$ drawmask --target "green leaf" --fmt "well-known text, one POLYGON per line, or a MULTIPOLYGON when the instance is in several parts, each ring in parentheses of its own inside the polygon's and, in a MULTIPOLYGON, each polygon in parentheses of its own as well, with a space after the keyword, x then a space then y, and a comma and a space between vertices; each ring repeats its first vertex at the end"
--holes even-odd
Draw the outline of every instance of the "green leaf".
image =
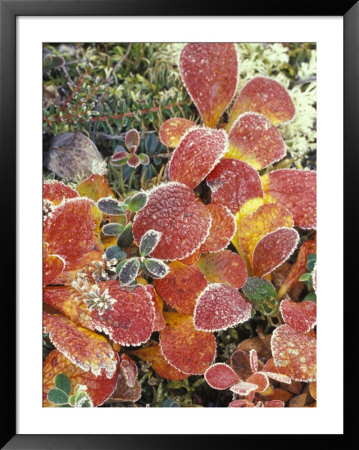
POLYGON ((120 261, 118 265, 116 267, 116 273, 119 274, 121 269, 125 263, 126 263, 127 259, 123 259, 125 260, 120 261))
POLYGON ((149 159, 148 155, 147 155, 143 153, 142 152, 139 156, 139 157, 141 161, 142 165, 148 165, 150 163, 150 159, 149 159))
POLYGON ((145 257, 146 256, 150 254, 155 248, 159 242, 162 235, 162 233, 152 229, 150 229, 143 235, 141 239, 139 248, 141 256, 145 257))
POLYGON ((131 198, 128 204, 128 209, 132 212, 137 212, 141 210, 146 204, 148 200, 148 195, 144 192, 138 192, 131 198))
POLYGON ((70 394, 71 388, 71 381, 67 375, 63 374, 57 374, 55 378, 55 387, 63 391, 68 395, 70 394))
POLYGON ((123 248, 127 247, 131 245, 133 241, 132 227, 132 223, 130 223, 126 225, 121 233, 118 238, 117 243, 118 246, 123 248))
POLYGON ((138 272, 140 268, 140 263, 138 259, 136 258, 131 258, 126 261, 122 266, 119 272, 119 279, 121 283, 125 285, 129 285, 133 283, 135 280, 137 276, 138 272))
POLYGON ((152 154, 156 151, 157 143, 158 142, 156 136, 152 133, 147 133, 145 139, 145 146, 148 153, 152 154))
POLYGON ((256 310, 265 315, 271 315, 276 313, 278 309, 279 303, 279 299, 276 291, 272 284, 268 281, 262 278, 256 277, 248 278, 245 284, 242 289, 244 294, 256 310))
POLYGON ((161 260, 152 258, 153 259, 147 259, 143 261, 142 267, 145 273, 146 273, 150 276, 155 279, 159 279, 164 278, 167 274, 169 270, 168 266, 161 260))
POLYGON ((107 236, 117 236, 123 231, 124 227, 125 226, 119 223, 109 223, 105 225, 104 226, 102 230, 103 234, 107 236))
POLYGON ((116 200, 112 198, 103 198, 98 201, 97 205, 101 212, 109 215, 113 215, 114 216, 123 214, 125 211, 124 207, 116 200))
POLYGON ((63 390, 56 388, 49 390, 48 394, 47 395, 47 399, 52 403, 56 405, 63 405, 68 403, 68 396, 63 390))
POLYGON ((311 277, 311 273, 305 273, 301 275, 299 279, 299 281, 304 281, 302 282, 308 281, 311 277))
POLYGON ((309 254, 307 258, 307 264, 306 266, 309 271, 312 272, 314 268, 316 261, 316 254, 309 254))
POLYGON ((109 260, 114 259, 118 260, 122 260, 127 257, 127 253, 120 248, 119 246, 115 245, 107 248, 106 253, 106 259, 109 260))
POLYGON ((167 398, 162 404, 161 406, 164 407, 180 407, 180 405, 174 400, 170 398, 167 398))
POLYGON ((316 295, 314 291, 310 291, 304 298, 303 301, 309 300, 314 302, 315 304, 316 302, 316 295))

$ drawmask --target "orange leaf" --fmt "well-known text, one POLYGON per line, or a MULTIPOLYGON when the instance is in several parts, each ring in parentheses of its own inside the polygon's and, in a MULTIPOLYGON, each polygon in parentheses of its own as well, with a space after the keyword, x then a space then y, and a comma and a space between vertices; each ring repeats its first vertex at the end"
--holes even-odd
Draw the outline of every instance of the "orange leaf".
POLYGON ((261 277, 265 276, 286 261, 293 252, 297 246, 299 239, 298 233, 295 229, 283 227, 278 229, 275 231, 267 234, 258 241, 253 251, 253 260, 252 264, 253 270, 253 275, 261 277))
POLYGON ((235 253, 229 250, 223 250, 218 252, 205 254, 201 255, 197 265, 207 280, 214 283, 228 283, 232 286, 238 289, 243 286, 247 278, 247 271, 246 266, 242 258, 235 253))
POLYGON ((230 128, 233 123, 239 115, 249 111, 255 112, 266 116, 275 125, 290 121, 295 116, 295 108, 292 100, 284 86, 272 79, 264 77, 258 76, 247 82, 234 103, 231 113, 228 127, 230 128))
POLYGON ((226 133, 222 130, 206 128, 191 128, 182 138, 178 146, 175 150, 169 164, 169 180, 176 181, 182 183, 193 189, 203 180, 219 161, 227 149, 228 145, 226 133))
POLYGON ((201 253, 201 251, 202 250, 198 249, 191 255, 185 258, 178 260, 180 262, 188 266, 190 266, 196 263, 200 257, 201 253))
MULTIPOLYGON (((110 379, 103 373, 96 377, 93 373, 84 371, 74 364, 67 358, 57 350, 53 350, 46 359, 43 366, 43 407, 54 406, 47 399, 47 394, 50 389, 55 388, 55 378, 57 374, 62 374, 66 375, 70 378, 72 385, 72 389, 70 395, 73 394, 74 389, 78 384, 87 386, 87 392, 92 401, 94 406, 100 406, 110 397, 116 386, 119 371, 118 364, 114 375, 110 379)), ((118 362, 118 357, 116 353, 116 358, 118 362)))
POLYGON ((295 226, 306 229, 316 228, 316 172, 308 170, 290 169, 281 169, 270 172, 262 177, 265 203, 278 203, 289 210, 293 217, 295 226))
POLYGON ((253 251, 259 240, 267 234, 277 230, 278 228, 287 227, 289 228, 293 226, 293 219, 288 210, 277 204, 267 204, 261 206, 255 211, 243 217, 239 224, 237 234, 239 239, 239 243, 242 249, 245 253, 250 263, 252 264, 253 251))
POLYGON ((87 197, 97 202, 101 198, 110 197, 114 198, 115 196, 111 188, 108 183, 107 179, 102 175, 97 174, 93 174, 82 182, 77 188, 78 193, 83 197, 87 197))
POLYGON ((194 266, 188 266, 178 261, 176 261, 169 264, 170 272, 162 279, 157 279, 154 281, 156 289, 164 301, 179 312, 183 314, 191 315, 193 313, 197 297, 207 285, 207 281, 199 269, 194 266))
POLYGON ((244 322, 250 319, 252 308, 250 304, 239 294, 238 290, 226 284, 221 284, 218 283, 207 286, 197 299, 194 315, 194 322, 196 330, 208 331, 213 332, 223 330, 244 322))
POLYGON ((177 313, 170 312, 165 313, 166 327, 160 331, 160 344, 162 353, 166 360, 175 368, 187 374, 203 374, 208 367, 210 366, 216 355, 216 343, 214 335, 210 333, 196 330, 194 326, 192 316, 187 316, 177 313))
POLYGON ((292 379, 298 381, 315 381, 316 377, 316 337, 313 332, 303 333, 297 331, 287 324, 284 324, 275 329, 272 336, 271 345, 275 365, 279 373, 289 376, 292 379))
POLYGON ((231 101, 235 93, 237 85, 238 69, 238 59, 236 45, 229 43, 190 43, 185 46, 181 53, 179 66, 182 79, 200 114, 205 125, 213 128, 231 101))
POLYGON ((196 124, 189 120, 182 118, 174 117, 176 118, 171 118, 165 121, 162 125, 159 131, 159 136, 160 140, 165 146, 172 147, 177 147, 181 139, 187 131, 191 128, 196 126, 196 124))
POLYGON ((181 380, 185 379, 190 376, 176 369, 166 361, 164 357, 161 352, 160 345, 153 341, 151 346, 132 351, 131 353, 139 358, 144 361, 150 362, 153 368, 157 374, 163 378, 170 380, 181 380))
POLYGON ((86 372, 91 371, 95 376, 99 376, 101 373, 105 373, 108 378, 112 378, 117 368, 117 357, 111 346, 104 337, 86 329, 78 326, 67 318, 57 315, 52 315, 45 313, 43 321, 44 328, 49 335, 50 339, 56 348, 68 358, 71 362, 79 367, 86 372))
POLYGON ((228 208, 220 204, 211 203, 211 204, 206 205, 210 212, 212 219, 212 223, 209 234, 205 241, 200 248, 200 252, 214 252, 222 250, 227 247, 234 234, 236 229, 236 225, 234 217, 228 208))
POLYGON ((192 254, 197 250, 207 237, 212 221, 209 210, 199 201, 193 191, 185 185, 175 182, 171 182, 155 188, 149 192, 148 202, 145 207, 136 214, 133 226, 133 233, 135 241, 139 246, 141 238, 148 230, 152 229, 162 233, 160 241, 151 254, 155 258, 167 260, 173 260, 185 258, 192 254))
POLYGON ((48 255, 48 247, 47 243, 44 243, 43 248, 43 286, 47 285, 54 281, 63 271, 65 267, 65 261, 60 256, 56 255, 48 255))
POLYGON ((258 172, 251 166, 247 163, 236 159, 226 158, 219 163, 207 177, 207 183, 211 190, 211 201, 214 203, 219 203, 229 208, 234 215, 249 199, 263 197, 263 193, 262 184, 258 172))
POLYGON ((268 378, 265 373, 261 372, 259 372, 252 374, 245 382, 255 384, 259 387, 256 389, 256 392, 262 392, 267 390, 269 386, 269 382, 268 378))
POLYGON ((256 113, 246 113, 238 117, 234 123, 229 133, 229 148, 226 157, 235 158, 245 161, 250 164, 258 170, 266 168, 269 165, 282 159, 286 154, 285 144, 280 133, 274 125, 265 117, 256 113))

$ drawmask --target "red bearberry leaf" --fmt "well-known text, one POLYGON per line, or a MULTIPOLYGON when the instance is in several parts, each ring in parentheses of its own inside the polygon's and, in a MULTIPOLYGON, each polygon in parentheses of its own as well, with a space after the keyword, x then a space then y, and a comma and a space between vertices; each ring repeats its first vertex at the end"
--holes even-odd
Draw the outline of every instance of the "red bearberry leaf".
POLYGON ((231 101, 236 91, 238 78, 238 59, 236 45, 231 43, 190 43, 185 46, 181 53, 179 66, 182 79, 200 114, 205 125, 214 128, 217 122, 231 101))
POLYGON ((277 204, 266 204, 261 206, 255 211, 243 217, 239 224, 237 232, 240 246, 246 255, 250 263, 252 263, 253 250, 260 239, 266 235, 280 228, 286 227, 289 228, 293 226, 293 219, 288 210, 277 204))
POLYGON ((132 351, 131 353, 139 358, 144 361, 152 363, 152 367, 159 376, 166 379, 171 380, 181 380, 185 379, 190 376, 176 369, 166 361, 164 357, 161 352, 160 345, 153 341, 151 346, 132 351))
POLYGON ((201 255, 197 265, 207 280, 214 283, 228 283, 234 287, 239 289, 243 286, 247 278, 247 271, 246 266, 242 258, 237 254, 229 250, 223 250, 218 252, 205 254, 201 255))
POLYGON ((285 405, 283 401, 279 400, 272 400, 264 403, 264 407, 284 407, 285 405))
POLYGON ((207 383, 213 388, 219 390, 223 390, 228 388, 239 381, 238 377, 231 367, 226 364, 222 363, 218 363, 209 367, 204 374, 207 383))
POLYGON ((104 337, 86 329, 78 326, 70 320, 65 317, 57 315, 52 315, 44 313, 43 325, 45 330, 49 335, 51 341, 58 350, 62 353, 74 364, 78 366, 86 372, 91 371, 95 376, 99 376, 104 370, 109 379, 113 376, 117 367, 117 360, 114 352, 111 346, 104 337))
POLYGON ((279 169, 262 176, 265 203, 270 203, 277 202, 290 211, 294 219, 295 226, 306 229, 316 228, 316 172, 308 170, 290 169, 279 169))
POLYGON ((179 262, 180 262, 188 266, 190 266, 194 264, 199 260, 201 253, 201 249, 198 249, 191 255, 185 258, 179 260, 179 262))
POLYGON ((256 384, 247 382, 240 380, 239 382, 234 385, 231 386, 230 389, 233 392, 238 395, 245 396, 258 389, 258 385, 256 384))
POLYGON ((251 349, 250 352, 250 364, 252 372, 254 373, 258 372, 258 357, 257 352, 255 349, 251 349))
POLYGON ((109 400, 111 403, 116 402, 135 402, 141 398, 141 386, 140 384, 136 379, 133 386, 129 386, 126 379, 124 375, 120 373, 118 379, 116 387, 109 400))
POLYGON ((259 372, 252 374, 246 381, 246 382, 254 384, 258 386, 258 387, 255 392, 261 392, 266 391, 269 387, 269 382, 268 378, 266 374, 261 372, 259 372))
POLYGON ((281 228, 264 236, 258 241, 253 251, 253 275, 256 276, 262 277, 269 273, 288 259, 288 258, 293 252, 297 246, 299 239, 298 233, 295 229, 289 228, 281 228))
POLYGON ((270 378, 283 383, 290 384, 291 384, 291 378, 286 376, 279 373, 274 363, 274 358, 270 358, 265 364, 262 371, 270 378))
POLYGON ((120 356, 120 372, 125 379, 127 385, 132 388, 135 386, 137 379, 138 370, 136 365, 134 361, 126 354, 122 353, 120 356))
POLYGON ((234 215, 239 210, 244 203, 251 199, 259 197, 263 197, 263 193, 262 184, 258 172, 251 166, 247 163, 236 159, 226 158, 219 163, 207 177, 207 183, 211 190, 211 199, 213 203, 219 203, 229 208, 234 215))
POLYGON ((162 279, 158 279, 154 281, 157 291, 165 302, 175 309, 180 313, 189 315, 193 314, 194 309, 197 297, 207 285, 207 281, 199 269, 195 266, 188 266, 178 261, 169 264, 170 271, 166 277, 162 279))
POLYGON ((239 293, 238 290, 226 284, 215 283, 207 286, 197 299, 194 315, 194 322, 196 330, 211 331, 216 331, 223 330, 244 322, 250 319, 252 307, 239 293))
POLYGON ((307 332, 315 326, 316 322, 316 304, 311 301, 295 302, 286 299, 282 301, 280 305, 280 309, 284 322, 286 323, 296 330, 303 333, 307 332))
POLYGON ((295 114, 295 107, 292 100, 285 87, 276 81, 265 77, 259 76, 248 81, 241 91, 233 105, 230 117, 229 126, 231 126, 238 116, 248 111, 256 112, 265 116, 275 125, 292 120, 295 114))
POLYGON ((87 312, 91 317, 91 328, 104 332, 116 343, 127 346, 131 345, 136 346, 148 341, 153 331, 155 313, 151 294, 148 293, 146 287, 139 285, 134 288, 126 288, 122 286, 116 280, 112 280, 98 283, 102 295, 107 288, 108 290, 108 295, 117 301, 112 306, 113 309, 107 309, 102 314, 96 309, 87 312))
POLYGON ((275 329, 272 335, 271 346, 275 365, 279 373, 289 376, 292 379, 298 381, 315 381, 316 377, 316 337, 314 332, 302 333, 297 331, 289 325, 284 324, 275 329))
POLYGON ((299 250, 297 258, 290 271, 287 277, 280 288, 278 294, 279 298, 283 298, 289 290, 292 287, 298 282, 302 274, 308 271, 306 265, 309 254, 316 254, 316 242, 313 240, 306 240, 301 246, 299 250))
MULTIPOLYGON (((58 311, 63 313, 63 314, 74 322, 80 324, 79 313, 79 308, 82 302, 81 298, 80 300, 76 290, 68 286, 51 286, 44 288, 43 295, 43 301, 54 308, 58 311)), ((80 325, 86 326, 85 322, 80 325)), ((88 317, 86 313, 84 314, 88 317)))
POLYGON ((139 156, 135 154, 133 154, 127 161, 127 165, 132 168, 136 168, 141 164, 141 160, 139 156))
MULTIPOLYGON (((84 371, 76 365, 72 364, 72 362, 57 350, 53 350, 46 359, 43 366, 43 407, 55 406, 47 400, 47 394, 49 390, 55 388, 55 378, 57 374, 63 374, 69 376, 72 386, 70 397, 73 393, 75 388, 78 384, 87 386, 87 393, 91 399, 94 406, 100 406, 109 398, 115 389, 119 373, 119 368, 117 362, 115 374, 109 379, 104 371, 99 376, 95 376, 92 372, 86 372, 84 371)), ((116 353, 116 360, 118 363, 118 357, 116 353)))
POLYGON ((55 180, 45 180, 43 184, 43 198, 52 202, 56 205, 61 203, 65 199, 74 198, 80 196, 77 192, 69 186, 65 185, 63 182, 55 180))
POLYGON ((162 233, 161 240, 151 254, 152 257, 167 260, 173 260, 185 258, 195 252, 205 240, 209 232, 212 220, 209 210, 199 201, 193 191, 185 185, 173 182, 154 188, 149 194, 148 201, 145 207, 136 214, 133 226, 133 233, 135 241, 139 246, 142 237, 148 230, 153 229, 162 233))
POLYGON ((102 246, 100 240, 100 230, 101 214, 91 200, 84 198, 76 198, 67 200, 55 208, 52 214, 45 219, 43 230, 43 240, 48 243, 48 250, 49 254, 55 254, 62 257, 66 262, 65 271, 66 272, 82 268, 95 260, 102 260, 102 246))
POLYGON ((43 248, 43 286, 47 285, 54 281, 63 271, 65 267, 65 261, 60 256, 56 255, 48 255, 48 244, 44 241, 43 248))
POLYGON ((220 204, 211 203, 207 205, 212 217, 212 223, 209 234, 207 238, 200 248, 201 252, 214 252, 222 250, 227 247, 235 233, 236 227, 235 219, 229 209, 220 204))
POLYGON ((160 140, 165 146, 172 147, 177 147, 185 133, 191 128, 196 126, 196 124, 189 120, 182 118, 174 117, 176 118, 171 118, 165 121, 162 125, 159 132, 159 136, 160 140))
POLYGON ((229 407, 254 407, 255 405, 251 402, 245 399, 239 399, 241 400, 236 400, 232 401, 229 405, 229 407))
POLYGON ((125 140, 125 144, 127 149, 132 152, 136 152, 140 142, 140 136, 139 132, 135 129, 131 129, 126 133, 125 140))
POLYGON ((269 165, 284 158, 286 151, 284 140, 276 127, 265 117, 256 113, 246 113, 238 117, 234 123, 229 133, 229 149, 225 156, 235 158, 245 161, 250 164, 258 170, 266 168, 269 165))
POLYGON ((110 197, 114 198, 115 196, 111 188, 108 183, 107 179, 102 175, 97 174, 93 174, 85 180, 76 188, 78 193, 83 197, 87 197, 97 202, 101 198, 106 198, 110 197))
POLYGON ((226 151, 228 146, 226 133, 222 130, 206 128, 192 128, 184 135, 172 156, 169 166, 169 180, 176 181, 185 184, 193 189, 203 180, 219 161, 226 151))
POLYGON ((150 294, 152 298, 152 301, 154 305, 154 314, 155 314, 153 327, 153 331, 159 331, 165 327, 165 321, 163 315, 163 302, 159 295, 157 293, 155 289, 152 285, 146 285, 146 289, 150 294))
POLYGON ((166 327, 160 331, 160 344, 162 353, 166 360, 175 368, 185 373, 194 375, 203 374, 211 364, 215 357, 216 353, 216 342, 213 334, 195 329, 192 316, 187 316, 177 313, 169 312, 165 313, 166 327))

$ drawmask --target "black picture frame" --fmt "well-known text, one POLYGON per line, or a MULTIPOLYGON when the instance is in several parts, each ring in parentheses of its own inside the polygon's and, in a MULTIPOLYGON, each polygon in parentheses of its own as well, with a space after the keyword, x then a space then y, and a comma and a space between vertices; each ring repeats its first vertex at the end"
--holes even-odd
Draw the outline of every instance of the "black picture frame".
MULTIPOLYGON (((24 16, 213 16, 342 16, 344 20, 344 189, 344 206, 346 210, 345 235, 354 237, 358 234, 355 227, 353 185, 350 180, 354 180, 358 168, 359 152, 355 151, 359 141, 359 5, 355 0, 332 3, 321 1, 303 0, 299 2, 256 0, 245 0, 220 7, 219 2, 183 0, 177 3, 165 0, 0 0, 0 142, 1 174, 0 181, 3 209, 7 219, 1 221, 2 253, 5 262, 2 273, 3 301, 2 315, 3 343, 1 347, 2 375, 1 404, 3 411, 1 430, 1 448, 12 449, 58 449, 62 448, 95 449, 99 448, 134 449, 166 449, 201 448, 205 444, 208 449, 226 445, 252 445, 269 437, 262 436, 236 435, 126 435, 16 435, 16 356, 15 352, 16 332, 16 250, 15 246, 16 202, 16 17, 24 16)), ((344 284, 347 288, 351 279, 355 279, 353 264, 345 273, 344 284)), ((305 442, 306 435, 297 435, 296 443, 305 442)), ((348 245, 353 246, 353 239, 343 247, 347 255, 348 245)), ((347 316, 351 314, 349 306, 344 309, 347 316)), ((344 436, 330 436, 331 441, 344 436)))

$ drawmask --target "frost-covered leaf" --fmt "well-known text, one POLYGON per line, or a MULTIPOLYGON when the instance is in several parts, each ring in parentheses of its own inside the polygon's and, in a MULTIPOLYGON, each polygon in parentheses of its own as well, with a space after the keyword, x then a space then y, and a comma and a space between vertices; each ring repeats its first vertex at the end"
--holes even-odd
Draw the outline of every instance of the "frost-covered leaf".
POLYGON ((134 402, 138 401, 141 397, 141 387, 140 383, 136 380, 133 387, 129 386, 125 377, 120 373, 118 377, 117 383, 116 387, 109 400, 111 403, 122 402, 134 402))
POLYGON ((168 363, 162 354, 159 344, 153 341, 151 346, 132 351, 132 354, 136 356, 142 360, 151 363, 152 367, 159 376, 165 379, 172 380, 182 380, 188 378, 189 375, 182 372, 176 369, 168 363))
POLYGON ((57 350, 53 350, 46 359, 43 366, 43 406, 53 406, 47 399, 47 395, 50 390, 55 388, 55 380, 57 374, 64 374, 70 379, 72 387, 71 393, 74 393, 75 387, 78 385, 83 385, 87 386, 87 392, 94 406, 99 406, 103 404, 106 399, 110 396, 115 388, 119 372, 118 361, 118 357, 115 353, 117 362, 116 371, 110 379, 103 373, 96 377, 92 372, 86 372, 75 365, 61 353, 57 350))
POLYGON ((102 198, 114 197, 114 194, 105 176, 98 174, 93 174, 82 182, 76 189, 80 196, 89 198, 95 201, 95 202, 102 198))
POLYGON ((231 111, 229 123, 229 128, 239 115, 249 111, 255 112, 266 116, 275 125, 289 121, 295 116, 295 108, 292 100, 285 87, 276 81, 265 77, 259 76, 248 81, 241 91, 236 100, 231 111))
POLYGON ((229 134, 229 148, 225 157, 236 158, 245 161, 250 164, 258 170, 266 168, 269 165, 284 158, 286 151, 284 141, 280 133, 274 125, 265 117, 256 113, 247 113, 242 115, 234 122, 229 134))
POLYGON ((215 283, 207 286, 197 299, 194 314, 194 322, 196 330, 211 331, 216 331, 223 330, 244 322, 250 319, 252 307, 239 293, 238 290, 226 284, 215 283))
POLYGON ((131 198, 128 204, 128 209, 132 212, 137 212, 141 210, 147 203, 148 199, 148 196, 146 192, 139 192, 134 195, 131 198))
POLYGON ((71 390, 71 381, 67 375, 63 374, 57 374, 55 378, 55 384, 56 388, 60 389, 66 393, 68 395, 70 394, 71 390))
POLYGON ((131 245, 133 241, 133 227, 132 223, 128 223, 124 228, 120 235, 118 237, 117 241, 117 245, 123 248, 127 247, 131 245))
POLYGON ((280 310, 284 321, 286 323, 296 330, 304 333, 309 331, 315 326, 316 322, 316 304, 311 301, 295 302, 286 299, 281 302, 280 306, 280 310))
POLYGON ((163 315, 163 302, 159 295, 157 293, 153 285, 149 284, 145 286, 147 291, 151 296, 151 297, 154 307, 154 314, 155 314, 153 327, 153 331, 159 331, 165 327, 165 321, 163 315))
POLYGON ((250 358, 250 364, 252 372, 254 373, 258 372, 258 355, 255 349, 251 349, 249 354, 250 358))
POLYGON ((74 364, 78 366, 85 371, 91 371, 96 377, 104 371, 109 379, 116 372, 117 361, 115 354, 111 346, 104 337, 86 329, 78 326, 67 318, 59 315, 52 315, 45 313, 43 321, 44 328, 49 335, 51 341, 57 349, 67 357, 74 364))
POLYGON ((250 383, 254 384, 258 386, 255 390, 257 392, 264 392, 268 389, 269 385, 269 381, 268 378, 266 374, 262 372, 258 372, 253 374, 245 381, 248 383, 250 383))
POLYGON ((262 278, 256 277, 251 277, 247 279, 247 280, 242 289, 244 294, 256 310, 265 315, 269 315, 276 314, 279 304, 279 299, 276 291, 272 284, 267 280, 262 278))
POLYGON ((234 215, 248 200, 259 197, 263 197, 263 191, 261 181, 257 171, 250 165, 246 162, 230 158, 226 158, 219 162, 207 178, 207 183, 211 190, 211 201, 214 203, 219 203, 229 208, 234 215))
POLYGON ((286 261, 296 248, 299 241, 299 237, 298 233, 295 229, 283 227, 262 237, 257 243, 253 251, 253 259, 252 266, 254 275, 262 277, 269 273, 286 261))
POLYGON ((279 169, 262 176, 265 203, 272 203, 277 202, 289 210, 293 217, 295 226, 306 229, 316 228, 316 172, 308 170, 290 169, 279 169))
POLYGON ((217 363, 209 367, 204 374, 207 383, 213 388, 219 390, 223 390, 228 388, 239 381, 238 377, 231 367, 226 364, 222 363, 217 363))
POLYGON ((43 183, 43 199, 49 200, 55 205, 59 204, 65 199, 74 198, 80 196, 77 192, 69 186, 60 181, 54 180, 45 180, 43 183))
POLYGON ((140 160, 142 165, 148 165, 150 163, 150 159, 149 156, 143 153, 139 155, 140 160))
POLYGON ((236 399, 238 400, 233 400, 229 405, 229 407, 255 407, 255 405, 251 401, 244 399, 236 399))
POLYGON ((252 263, 253 250, 260 239, 269 233, 275 231, 279 228, 285 227, 289 228, 293 226, 294 222, 292 217, 288 210, 277 204, 266 204, 261 206, 253 212, 246 215, 240 220, 237 233, 240 246, 243 251, 246 255, 250 263, 252 263))
POLYGON ((244 380, 248 378, 252 375, 252 370, 250 364, 250 359, 248 351, 243 351, 237 348, 232 354, 230 358, 230 366, 235 372, 239 378, 244 380))
POLYGON ((197 108, 200 113, 205 125, 213 128, 231 101, 236 91, 238 78, 238 59, 236 45, 231 43, 190 43, 185 46, 181 53, 179 66, 182 79, 197 108))
POLYGON ((123 230, 124 226, 120 223, 108 223, 104 225, 102 229, 102 233, 107 236, 118 236, 123 230))
POLYGON ((182 314, 193 314, 196 300, 198 296, 207 285, 207 282, 199 269, 194 266, 188 266, 178 261, 176 261, 169 264, 170 271, 165 278, 159 280, 155 280, 155 286, 162 299, 172 307, 182 314))
POLYGON ((247 279, 247 271, 246 266, 242 258, 237 254, 229 250, 223 250, 215 253, 202 254, 197 263, 197 265, 207 280, 214 283, 227 283, 236 288, 241 288, 247 279))
POLYGON ((51 215, 46 217, 43 228, 43 241, 48 244, 48 254, 52 254, 57 255, 63 258, 65 262, 65 269, 62 276, 71 271, 82 268, 95 260, 101 260, 103 255, 99 227, 101 219, 101 213, 90 199, 83 198, 75 198, 67 200, 55 208, 51 215))
POLYGON ((136 168, 141 164, 141 160, 139 156, 135 154, 134 154, 130 156, 130 157, 127 161, 127 165, 132 168, 136 168))
POLYGON ((169 176, 170 180, 179 182, 185 184, 193 189, 203 180, 219 161, 227 149, 227 137, 224 131, 220 130, 205 128, 191 128, 183 137, 173 154, 169 166, 169 176))
POLYGON ((97 205, 99 209, 102 213, 114 216, 117 216, 122 214, 126 211, 122 204, 115 199, 111 198, 101 198, 97 203, 97 205))
POLYGON ((125 139, 125 143, 126 147, 130 152, 135 146, 135 152, 138 147, 140 142, 140 137, 139 132, 135 129, 130 129, 126 134, 125 139))
POLYGON ((313 287, 316 294, 317 292, 317 265, 315 265, 312 273, 313 285, 313 287))
POLYGON ((162 233, 155 230, 148 230, 142 237, 140 242, 139 249, 141 256, 144 257, 150 254, 155 248, 159 242, 161 237, 162 233))
POLYGON ((127 162, 131 156, 130 154, 125 151, 120 151, 114 153, 111 158, 111 164, 116 167, 121 166, 127 163, 127 162))
POLYGON ((167 265, 161 260, 153 258, 149 258, 151 259, 145 259, 143 262, 143 268, 146 273, 154 279, 160 279, 164 278, 167 274, 169 270, 167 265))
POLYGON ((63 391, 62 390, 57 388, 53 388, 48 392, 47 397, 48 401, 54 404, 55 405, 63 405, 67 404, 69 399, 67 394, 63 391))
POLYGON ((159 131, 159 137, 161 141, 165 146, 172 147, 177 147, 181 139, 186 132, 191 128, 197 125, 193 122, 183 118, 175 117, 167 120, 163 123, 159 131))
POLYGON ((45 244, 43 248, 43 285, 48 285, 59 277, 65 268, 65 263, 64 259, 57 255, 48 255, 47 244, 45 244))
POLYGON ((208 210, 197 198, 192 190, 183 184, 173 182, 154 188, 149 194, 148 204, 140 211, 136 215, 133 226, 133 233, 135 241, 139 246, 142 237, 148 230, 153 229, 162 233, 161 239, 151 256, 165 260, 174 260, 184 258, 195 252, 205 240, 209 231, 212 219, 208 210))
POLYGON ((162 353, 167 361, 175 368, 187 374, 203 374, 208 367, 210 366, 216 355, 216 343, 214 335, 211 333, 196 330, 194 326, 192 316, 187 316, 173 312, 165 312, 166 327, 160 331, 160 344, 162 353))
POLYGON ((285 405, 283 401, 279 400, 272 400, 264 403, 264 407, 284 407, 285 405))
POLYGON ((127 257, 127 255, 118 245, 114 245, 109 247, 106 249, 106 259, 109 260, 115 259, 119 261, 122 260, 127 257))
POLYGON ((129 387, 134 387, 137 379, 138 371, 137 367, 135 363, 127 354, 123 353, 120 356, 120 362, 119 366, 120 368, 120 372, 125 379, 126 383, 129 387))
POLYGON ((200 257, 201 253, 201 249, 200 248, 197 250, 189 256, 185 258, 179 259, 178 261, 188 266, 192 266, 193 265, 197 262, 200 257))
POLYGON ((297 331, 289 325, 285 324, 275 329, 272 336, 271 344, 274 363, 279 373, 289 376, 291 379, 299 381, 316 381, 316 336, 314 332, 302 333, 297 331))
POLYGON ((245 396, 258 389, 258 385, 256 384, 247 382, 240 380, 239 382, 233 385, 230 388, 231 391, 238 395, 245 396))
POLYGON ((279 373, 274 363, 274 358, 270 358, 265 364, 262 370, 264 372, 265 372, 268 377, 277 381, 287 384, 291 384, 291 378, 285 375, 279 373))
POLYGON ((205 241, 200 248, 200 252, 214 252, 222 250, 227 247, 234 234, 236 229, 236 225, 234 217, 228 208, 220 204, 211 203, 207 205, 212 217, 212 223, 209 234, 205 241))
POLYGON ((136 258, 130 258, 123 264, 119 272, 119 280, 121 284, 126 285, 131 285, 135 280, 139 271, 140 267, 140 261, 136 258))

